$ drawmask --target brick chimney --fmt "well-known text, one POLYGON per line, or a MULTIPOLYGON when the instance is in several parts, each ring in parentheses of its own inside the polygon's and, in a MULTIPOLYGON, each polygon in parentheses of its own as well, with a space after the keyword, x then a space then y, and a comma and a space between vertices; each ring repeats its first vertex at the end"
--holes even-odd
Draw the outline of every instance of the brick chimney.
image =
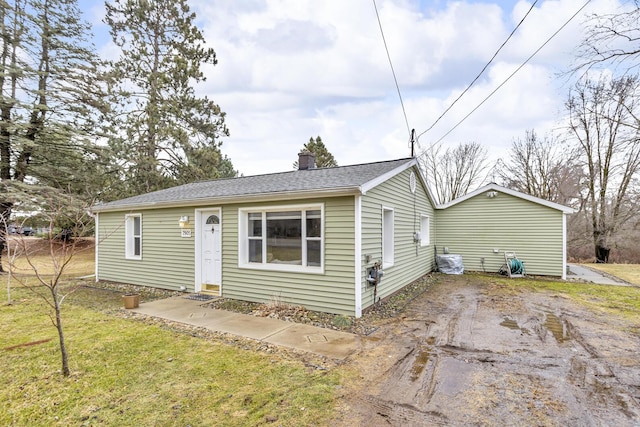
POLYGON ((299 153, 299 157, 298 166, 299 170, 307 170, 316 168, 315 159, 315 155, 308 151, 302 151, 299 153))

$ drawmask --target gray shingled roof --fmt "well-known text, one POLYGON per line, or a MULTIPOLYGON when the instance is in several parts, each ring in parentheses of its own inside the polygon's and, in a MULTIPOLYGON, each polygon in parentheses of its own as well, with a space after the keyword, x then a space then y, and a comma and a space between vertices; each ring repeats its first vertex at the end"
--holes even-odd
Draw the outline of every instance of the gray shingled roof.
POLYGON ((283 195, 292 194, 348 190, 356 191, 366 184, 412 161, 411 157, 397 160, 329 168, 322 168, 234 178, 222 179, 192 183, 93 206, 94 211, 127 209, 127 208, 169 204, 177 204, 219 199, 223 200, 236 198, 240 199, 255 196, 283 195))

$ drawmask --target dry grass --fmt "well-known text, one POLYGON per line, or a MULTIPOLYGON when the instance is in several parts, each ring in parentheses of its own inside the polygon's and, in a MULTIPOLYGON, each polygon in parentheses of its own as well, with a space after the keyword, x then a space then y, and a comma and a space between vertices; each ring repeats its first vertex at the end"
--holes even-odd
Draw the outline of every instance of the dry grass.
POLYGON ((66 379, 60 375, 60 359, 55 329, 51 326, 40 301, 25 289, 15 289, 18 304, 0 306, 0 354, 4 366, 0 386, 0 425, 32 426, 73 425, 163 425, 219 425, 232 426, 261 425, 270 422, 285 426, 310 425, 323 425, 333 409, 338 378, 335 372, 319 371, 306 367, 302 362, 282 359, 279 355, 246 350, 219 342, 194 337, 155 325, 126 319, 71 304, 64 306, 64 312, 72 375, 66 379))
POLYGON ((587 267, 599 270, 624 280, 629 283, 640 285, 640 264, 597 264, 583 264, 587 267))
MULTIPOLYGON (((76 289, 62 305, 72 375, 65 379, 60 372, 60 356, 56 330, 51 324, 47 307, 38 296, 15 283, 11 291, 13 304, 0 303, 0 355, 3 367, 0 384, 0 425, 32 426, 73 425, 111 426, 116 425, 215 425, 236 426, 273 424, 282 426, 323 425, 332 414, 338 389, 339 372, 317 370, 300 360, 283 357, 276 353, 265 351, 252 351, 250 346, 230 345, 223 338, 209 337, 205 339, 167 328, 165 324, 124 319, 120 316, 121 293, 84 286, 76 287, 74 281, 66 281, 62 291, 76 289)), ((69 275, 84 275, 93 272, 93 256, 90 250, 78 254, 68 271, 69 275)), ((32 258, 44 272, 49 267, 47 255, 39 253, 32 258)), ((5 286, 1 286, 2 298, 6 302, 5 286)), ((23 279, 32 279, 25 268, 23 279)))
POLYGON ((482 280, 489 284, 488 289, 493 289, 495 294, 504 290, 508 292, 519 292, 523 290, 548 291, 567 297, 580 304, 591 309, 595 312, 606 313, 626 319, 635 331, 640 323, 640 288, 628 286, 616 286, 574 282, 566 282, 551 280, 526 278, 518 279, 509 279, 503 277, 473 274, 478 280, 482 280))
MULTIPOLYGON (((62 244, 58 242, 52 242, 39 238, 26 238, 10 241, 11 251, 2 255, 2 266, 7 272, 11 266, 12 273, 18 276, 34 276, 34 271, 29 261, 35 266, 41 275, 47 277, 53 275, 57 269, 55 263, 62 264, 65 260, 65 255, 62 244)), ((79 277, 93 274, 95 270, 95 260, 93 239, 85 239, 77 243, 73 250, 72 261, 64 268, 63 277, 79 277)))

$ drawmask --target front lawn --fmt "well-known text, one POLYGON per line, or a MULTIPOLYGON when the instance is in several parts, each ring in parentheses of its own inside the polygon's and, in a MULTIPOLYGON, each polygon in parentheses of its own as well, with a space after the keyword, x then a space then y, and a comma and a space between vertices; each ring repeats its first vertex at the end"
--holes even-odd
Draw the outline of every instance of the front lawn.
POLYGON ((64 379, 60 373, 60 357, 56 330, 51 324, 42 301, 23 288, 13 288, 12 293, 14 304, 7 305, 5 292, 0 312, 0 355, 2 359, 0 381, 0 425, 32 426, 103 425, 174 425, 183 426, 210 425, 241 426, 273 423, 277 425, 322 425, 332 413, 338 382, 338 373, 307 367, 303 362, 269 353, 249 350, 226 344, 221 340, 197 338, 152 322, 133 320, 81 306, 71 298, 62 305, 72 374, 64 379))
POLYGON ((640 285, 640 264, 609 264, 596 263, 592 264, 585 264, 586 267, 593 268, 604 272, 624 280, 629 283, 640 285))

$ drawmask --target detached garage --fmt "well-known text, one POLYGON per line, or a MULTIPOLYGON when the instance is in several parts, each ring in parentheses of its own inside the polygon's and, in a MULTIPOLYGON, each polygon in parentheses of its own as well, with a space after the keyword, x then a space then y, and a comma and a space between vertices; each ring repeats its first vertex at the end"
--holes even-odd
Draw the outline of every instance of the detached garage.
POLYGON ((516 253, 518 258, 524 262, 527 275, 545 275, 566 278, 566 215, 574 213, 573 209, 496 185, 491 184, 436 208, 436 239, 438 253, 447 252, 462 255, 465 270, 475 271, 498 272, 505 262, 504 251, 516 253))

